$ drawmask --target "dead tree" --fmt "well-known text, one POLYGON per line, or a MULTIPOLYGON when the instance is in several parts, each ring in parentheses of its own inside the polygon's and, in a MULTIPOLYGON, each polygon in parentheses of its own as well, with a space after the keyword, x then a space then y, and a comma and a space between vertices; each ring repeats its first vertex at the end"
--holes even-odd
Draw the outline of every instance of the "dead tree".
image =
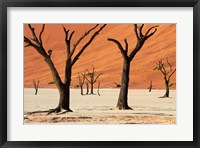
POLYGON ((113 83, 117 86, 114 87, 118 88, 122 86, 121 85, 115 82, 113 83))
POLYGON ((24 42, 26 43, 25 47, 31 46, 32 47, 43 57, 49 68, 52 74, 53 79, 59 91, 60 97, 59 101, 58 106, 54 109, 49 110, 49 114, 55 112, 60 112, 62 108, 63 109, 67 111, 72 111, 70 108, 70 87, 71 81, 72 69, 75 64, 85 50, 92 42, 95 38, 103 29, 106 25, 106 24, 102 25, 97 31, 93 32, 91 36, 89 38, 88 36, 91 32, 98 28, 99 24, 96 25, 92 28, 84 33, 75 43, 71 44, 71 41, 75 32, 73 30, 70 34, 70 30, 66 29, 63 25, 63 30, 65 34, 66 51, 67 57, 65 63, 65 67, 64 82, 62 81, 54 64, 51 58, 52 54, 52 51, 46 51, 45 47, 43 46, 42 35, 44 31, 45 25, 43 24, 42 28, 38 36, 36 35, 35 30, 29 23, 28 26, 32 34, 31 38, 24 36, 24 42), (78 47, 79 43, 84 40, 87 36, 88 38, 88 39, 80 48, 75 55, 75 51, 78 47))
POLYGON ((85 72, 83 75, 81 72, 81 75, 78 73, 79 84, 81 92, 81 95, 83 95, 83 87, 85 80, 85 72))
POLYGON ((148 86, 149 91, 150 93, 153 87, 152 82, 152 81, 151 79, 150 84, 149 88, 148 86))
POLYGON ((94 83, 96 83, 97 79, 103 74, 101 73, 96 76, 96 77, 95 79, 96 72, 94 66, 93 67, 93 68, 91 72, 87 69, 86 72, 87 70, 86 76, 87 77, 85 77, 88 82, 90 85, 90 94, 94 94, 93 90, 94 88, 94 83), (87 78, 88 75, 89 78, 87 78))
POLYGON ((163 98, 169 97, 169 88, 174 85, 176 84, 173 83, 169 84, 171 76, 175 73, 176 69, 177 68, 173 68, 173 65, 169 63, 168 59, 166 59, 166 63, 162 62, 162 60, 158 61, 157 66, 152 70, 157 70, 161 72, 163 74, 164 78, 165 85, 166 91, 163 97, 160 98, 163 98))
POLYGON ((100 85, 100 81, 98 81, 98 88, 97 92, 100 97, 100 91, 99 93, 100 85))
POLYGON ((118 40, 112 38, 108 38, 108 41, 110 41, 116 44, 122 55, 123 59, 123 63, 122 76, 120 92, 117 105, 117 108, 121 110, 126 109, 133 109, 128 106, 128 88, 129 82, 130 64, 131 62, 135 56, 142 47, 147 40, 156 33, 157 29, 158 26, 153 26, 148 29, 144 34, 143 31, 144 24, 143 23, 140 27, 136 24, 134 24, 134 30, 137 40, 137 42, 135 46, 128 56, 128 51, 129 49, 127 39, 124 39, 125 45, 125 47, 124 48, 118 40), (150 30, 155 29, 153 32, 150 30))
POLYGON ((35 90, 35 95, 37 95, 40 81, 38 79, 36 83, 35 79, 33 79, 33 83, 35 90))
POLYGON ((86 94, 89 94, 89 85, 87 81, 86 84, 86 94))

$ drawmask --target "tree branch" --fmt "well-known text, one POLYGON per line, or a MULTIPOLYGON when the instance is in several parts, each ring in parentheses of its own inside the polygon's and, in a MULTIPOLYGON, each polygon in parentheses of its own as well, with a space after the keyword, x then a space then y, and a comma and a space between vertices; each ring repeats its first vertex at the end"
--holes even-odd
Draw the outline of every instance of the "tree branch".
POLYGON ((89 30, 85 32, 86 33, 82 35, 73 46, 72 50, 69 56, 70 59, 73 55, 76 49, 76 48, 83 39, 88 35, 89 35, 89 33, 95 29, 100 25, 98 24, 96 25, 92 28, 89 30))
POLYGON ((71 41, 72 37, 75 32, 76 31, 72 31, 71 35, 70 33, 69 41, 71 41))
POLYGON ((95 74, 95 68, 93 64, 92 63, 93 70, 92 68, 92 73, 95 74))
POLYGON ((134 24, 134 30, 138 41, 139 39, 140 41, 140 38, 138 34, 138 29, 137 24, 134 24))
POLYGON ((149 38, 156 33, 157 29, 155 29, 154 32, 153 32, 146 37, 147 40, 149 38))
POLYGON ((176 69, 174 69, 174 71, 169 75, 168 80, 169 81, 172 75, 175 73, 176 69))
POLYGON ((127 39, 124 40, 125 44, 125 46, 126 56, 128 53, 128 44, 127 39))
POLYGON ((25 36, 24 37, 24 42, 28 44, 23 47, 26 47, 31 46, 32 42, 25 36))
POLYGON ((142 26, 138 28, 137 24, 134 24, 135 28, 134 29, 137 39, 137 43, 135 47, 132 51, 129 56, 129 59, 132 60, 136 54, 142 47, 146 40, 152 36, 157 30, 157 29, 153 32, 150 34, 148 33, 154 28, 159 26, 154 26, 148 29, 148 30, 145 34, 144 36, 142 33, 142 31, 144 24, 140 25, 142 26), (138 33, 138 29, 139 29, 140 35, 139 37, 138 33))
POLYGON ((85 77, 88 82, 91 83, 93 83, 86 77, 85 77))
MULTIPOLYGON (((81 49, 74 58, 72 62, 72 67, 78 59, 79 57, 83 52, 91 43, 94 39, 103 29, 106 25, 105 23, 101 28, 100 26, 100 29, 95 32, 89 40, 81 49)), ((92 29, 93 30, 93 28, 89 30, 89 33, 92 29)), ((96 28, 95 26, 94 28, 96 28)))
POLYGON ((93 82, 94 84, 97 80, 97 79, 104 73, 100 73, 95 79, 93 82))
POLYGON ((39 42, 37 37, 35 33, 35 28, 33 28, 29 23, 28 26, 30 29, 33 37, 33 41, 37 42, 35 43, 39 45, 37 46, 40 46, 40 42, 39 42))
MULTIPOLYGON (((55 67, 53 62, 50 57, 46 52, 42 45, 39 41, 35 33, 34 28, 32 28, 30 24, 28 24, 29 28, 30 29, 32 33, 32 37, 35 39, 33 41, 37 44, 35 44, 25 36, 24 37, 24 42, 28 44, 28 46, 30 46, 34 48, 45 60, 45 61, 49 67, 50 71, 51 71, 54 81, 59 89, 63 86, 63 84, 58 73, 56 68, 55 67)), ((42 34, 44 30, 44 26, 43 25, 42 31, 40 33, 39 37, 42 41, 42 34)))
POLYGON ((68 36, 69 30, 66 29, 64 25, 63 26, 62 24, 65 35, 65 41, 67 44, 68 40, 68 36))
POLYGON ((42 38, 41 40, 42 36, 45 26, 45 24, 43 24, 42 29, 39 35, 39 40, 41 45, 42 43, 42 38))
POLYGON ((168 60, 168 58, 166 59, 168 66, 169 64, 170 69, 168 73, 167 71, 167 76, 172 70, 172 68, 173 64, 170 64, 168 60))
MULTIPOLYGON (((119 41, 116 40, 112 38, 108 38, 108 41, 114 42, 118 47, 119 51, 120 50, 123 57, 126 58, 127 56, 126 52, 123 48, 119 41)), ((125 40, 125 42, 126 42, 126 41, 125 40)))
POLYGON ((143 37, 144 35, 143 36, 142 31, 144 24, 142 24, 139 28, 140 33, 140 37, 143 37))
POLYGON ((85 79, 85 74, 81 74, 83 73, 80 74, 84 77, 82 79, 79 73, 78 74, 79 82, 80 86, 83 86, 85 79))
MULTIPOLYGON (((145 36, 148 36, 149 32, 153 29, 158 27, 158 25, 150 27, 146 33, 145 32, 145 36)), ((154 30, 154 32, 155 32, 155 31, 154 30)))
POLYGON ((70 41, 68 40, 69 30, 67 30, 64 26, 63 24, 63 28, 65 35, 65 41, 67 48, 67 56, 69 56, 70 52, 70 41))
POLYGON ((31 42, 33 41, 29 40, 25 35, 24 37, 24 42, 28 44, 23 47, 26 47, 30 46, 34 48, 35 48, 38 53, 43 56, 45 56, 45 52, 44 54, 43 50, 40 49, 42 48, 37 45, 31 42))
POLYGON ((158 64, 160 68, 160 70, 163 74, 165 77, 167 75, 166 72, 164 65, 164 64, 161 59, 158 63, 158 64))

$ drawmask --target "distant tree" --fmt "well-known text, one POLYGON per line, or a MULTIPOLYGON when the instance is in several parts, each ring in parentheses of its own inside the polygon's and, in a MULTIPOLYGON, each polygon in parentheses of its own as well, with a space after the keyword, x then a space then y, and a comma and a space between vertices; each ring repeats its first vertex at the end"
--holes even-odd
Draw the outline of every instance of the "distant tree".
POLYGON ((113 83, 117 86, 114 87, 118 88, 122 86, 121 85, 115 82, 113 83))
POLYGON ((93 68, 91 72, 87 69, 86 72, 87 70, 86 76, 87 77, 85 77, 88 82, 90 85, 90 93, 93 94, 95 93, 93 91, 94 87, 94 83, 96 83, 97 79, 103 74, 101 73, 96 76, 96 77, 95 79, 96 72, 94 66, 93 67, 93 68))
POLYGON ((100 81, 98 81, 98 88, 97 92, 100 97, 100 90, 99 92, 100 86, 100 81))
POLYGON ((89 85, 87 81, 86 84, 86 94, 89 94, 89 85))
POLYGON ((35 95, 37 95, 40 81, 38 79, 36 83, 35 79, 33 79, 33 83, 35 90, 35 95))
POLYGON ((43 23, 42 28, 38 36, 37 36, 35 32, 35 28, 32 27, 32 25, 28 24, 28 26, 32 34, 32 37, 28 37, 24 36, 24 42, 26 43, 25 47, 29 46, 34 48, 44 59, 48 66, 52 74, 53 79, 59 91, 60 97, 59 101, 58 106, 54 109, 49 110, 49 114, 55 112, 60 112, 62 108, 63 109, 70 112, 72 111, 70 108, 70 88, 72 72, 72 69, 75 64, 85 50, 92 42, 99 33, 103 30, 106 25, 106 24, 102 25, 97 31, 93 32, 91 36, 89 38, 88 36, 91 32, 95 30, 99 25, 99 24, 96 25, 89 30, 84 33, 79 39, 72 44, 72 39, 75 32, 73 30, 70 34, 70 30, 65 28, 63 25, 63 27, 64 35, 65 33, 66 53, 67 57, 64 66, 65 64, 65 69, 64 82, 62 81, 54 64, 51 58, 52 54, 52 50, 48 50, 47 52, 43 44, 42 37, 43 31, 44 33, 45 26, 43 23), (80 44, 82 40, 88 38, 88 40, 81 46, 78 46, 80 44), (79 51, 76 50, 79 47, 79 51))
POLYGON ((158 61, 157 66, 152 70, 157 70, 161 72, 163 74, 164 78, 165 85, 166 91, 163 97, 162 98, 170 97, 169 96, 169 88, 174 85, 176 84, 174 83, 170 83, 170 79, 173 74, 175 73, 176 69, 177 68, 173 68, 173 65, 169 63, 168 59, 166 59, 166 63, 162 62, 162 60, 158 61))
POLYGON ((83 75, 81 72, 81 75, 78 73, 79 84, 81 92, 81 95, 83 95, 83 87, 85 80, 85 72, 83 75))
POLYGON ((121 110, 128 109, 133 109, 128 106, 128 92, 129 78, 130 68, 130 64, 133 59, 138 52, 143 46, 146 41, 152 36, 156 33, 157 29, 158 26, 154 26, 150 27, 143 35, 143 29, 144 25, 143 23, 140 27, 136 24, 134 24, 134 30, 137 40, 137 42, 135 46, 128 56, 128 44, 127 39, 124 39, 125 44, 125 48, 124 49, 120 42, 115 39, 111 38, 108 38, 108 41, 110 41, 116 44, 122 55, 123 59, 123 63, 122 76, 120 92, 117 105, 117 108, 121 110), (156 29, 152 32, 151 31, 152 29, 156 29))
POLYGON ((150 83, 149 88, 148 86, 149 91, 150 93, 153 87, 152 82, 152 81, 151 79, 150 83))

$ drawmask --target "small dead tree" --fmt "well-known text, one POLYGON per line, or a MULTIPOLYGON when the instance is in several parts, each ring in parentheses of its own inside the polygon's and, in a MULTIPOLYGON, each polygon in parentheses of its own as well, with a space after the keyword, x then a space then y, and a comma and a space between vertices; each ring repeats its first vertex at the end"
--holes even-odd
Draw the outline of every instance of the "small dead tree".
POLYGON ((33 83, 35 90, 35 95, 37 95, 40 81, 38 79, 36 83, 35 79, 33 79, 33 83))
POLYGON ((100 91, 99 93, 100 85, 100 81, 98 81, 98 88, 97 92, 100 97, 100 91))
POLYGON ((176 84, 174 83, 169 84, 171 76, 175 73, 176 69, 177 68, 173 68, 173 65, 169 63, 168 59, 166 59, 166 63, 162 62, 162 60, 158 61, 157 66, 152 70, 157 70, 161 72, 163 74, 164 78, 165 85, 166 91, 164 96, 160 98, 164 98, 169 97, 169 88, 174 85, 176 84))
POLYGON ((85 74, 87 76, 85 77, 88 82, 90 85, 90 94, 94 94, 93 90, 94 88, 94 83, 96 83, 97 79, 103 74, 101 73, 96 76, 96 77, 95 79, 96 72, 94 66, 93 67, 93 68, 91 72, 87 69, 86 71, 88 72, 85 74), (88 75, 89 78, 87 78, 88 75))
POLYGON ((135 46, 129 54, 128 50, 129 50, 127 39, 124 39, 125 47, 123 47, 121 43, 117 40, 112 38, 108 38, 108 41, 115 43, 120 51, 123 58, 123 62, 122 75, 120 93, 118 98, 117 107, 118 109, 122 110, 129 109, 133 109, 128 106, 128 90, 129 82, 130 64, 131 62, 139 51, 140 51, 146 41, 156 33, 157 29, 158 26, 153 26, 149 28, 145 33, 143 30, 144 24, 143 24, 139 26, 136 24, 133 25, 136 38, 137 39, 136 44, 135 46))
POLYGON ((121 87, 121 85, 115 82, 113 83, 117 86, 114 87, 119 88, 121 87))
POLYGON ((81 95, 83 95, 83 87, 85 80, 85 72, 83 75, 81 72, 81 75, 78 73, 79 84, 81 92, 81 95))
POLYGON ((152 82, 152 81, 151 79, 150 83, 149 88, 148 86, 149 91, 150 93, 153 87, 152 82))
POLYGON ((86 94, 89 94, 89 85, 87 81, 86 84, 86 94))

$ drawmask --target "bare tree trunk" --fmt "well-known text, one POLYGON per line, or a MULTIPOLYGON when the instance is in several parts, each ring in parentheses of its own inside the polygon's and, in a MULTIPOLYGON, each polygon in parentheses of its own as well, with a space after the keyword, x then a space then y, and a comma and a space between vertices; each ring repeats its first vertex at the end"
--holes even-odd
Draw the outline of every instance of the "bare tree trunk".
POLYGON ((98 88, 97 92, 100 97, 100 91, 99 93, 100 85, 100 80, 98 83, 98 88))
POLYGON ((153 88, 149 88, 149 92, 151 92, 151 89, 153 88))
POLYGON ((117 88, 121 87, 121 85, 116 83, 115 81, 114 84, 116 85, 116 89, 117 88))
POLYGON ((151 92, 153 85, 152 86, 152 82, 151 80, 149 88, 149 92, 151 92))
POLYGON ((94 94, 93 90, 94 86, 93 88, 93 83, 91 83, 91 89, 90 93, 93 94, 94 94))
POLYGON ((83 95, 83 86, 80 86, 81 91, 81 95, 83 95))
POLYGON ((130 65, 130 61, 129 61, 125 59, 124 60, 122 74, 122 80, 121 85, 122 83, 120 90, 119 98, 118 99, 117 108, 121 110, 126 109, 131 109, 128 105, 128 91, 129 79, 130 65))
POLYGON ((85 79, 85 72, 83 75, 81 72, 81 76, 79 73, 78 76, 79 82, 81 93, 82 96, 83 94, 83 87, 85 79))
POLYGON ((169 83, 166 77, 164 77, 166 90, 165 95, 164 94, 163 98, 168 97, 169 97, 169 83))
POLYGON ((39 86, 39 82, 40 82, 38 79, 37 84, 34 78, 33 80, 33 84, 35 89, 35 95, 37 95, 39 86))
POLYGON ((87 81, 86 86, 86 90, 87 88, 86 94, 89 94, 89 86, 87 81))
POLYGON ((62 83, 60 78, 58 74, 56 69, 55 69, 54 65, 48 56, 45 60, 47 63, 52 73, 53 78, 56 85, 59 91, 60 96, 58 105, 54 110, 50 111, 50 113, 53 112, 60 112, 62 108, 68 111, 72 111, 71 110, 69 107, 70 91, 69 92, 71 80, 71 64, 69 67, 69 63, 66 62, 65 77, 65 83, 62 83))
POLYGON ((70 91, 71 77, 72 71, 71 60, 70 58, 66 60, 65 76, 64 91, 64 95, 63 93, 64 98, 62 102, 62 108, 68 111, 72 111, 70 108, 70 91))
POLYGON ((66 84, 68 85, 65 85, 65 88, 63 96, 64 98, 62 101, 62 108, 68 111, 72 111, 70 108, 70 84, 66 84))

